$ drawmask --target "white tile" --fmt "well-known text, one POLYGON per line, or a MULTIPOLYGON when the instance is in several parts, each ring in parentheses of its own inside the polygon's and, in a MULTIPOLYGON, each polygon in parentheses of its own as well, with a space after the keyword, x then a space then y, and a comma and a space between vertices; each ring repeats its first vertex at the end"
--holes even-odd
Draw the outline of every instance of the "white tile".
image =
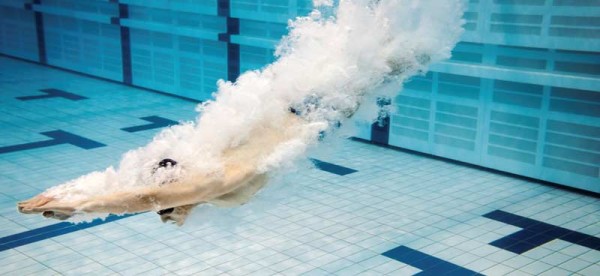
POLYGON ((365 269, 369 269, 369 270, 387 263, 390 262, 390 259, 384 256, 380 255, 379 256, 375 256, 369 259, 362 261, 358 263, 357 264, 365 268, 365 269))
POLYGON ((404 267, 409 266, 408 265, 398 261, 387 259, 389 260, 379 265, 370 268, 370 270, 376 271, 380 273, 387 274, 400 269, 404 267))
POLYGON ((505 261, 502 263, 504 264, 514 268, 519 269, 525 266, 534 262, 535 260, 525 256, 519 255, 516 256, 505 261))
POLYGON ((577 258, 593 263, 600 263, 600 251, 598 250, 591 250, 578 256, 577 258))
POLYGON ((349 266, 348 266, 340 270, 335 271, 335 275, 357 275, 367 270, 366 268, 359 264, 354 264, 349 266))
POLYGON ((540 261, 535 261, 531 263, 520 268, 518 269, 534 275, 538 275, 552 268, 552 266, 540 261))
POLYGON ((355 264, 354 263, 348 260, 344 259, 339 259, 337 260, 322 266, 316 266, 319 267, 319 268, 329 272, 334 273, 341 270, 351 266, 355 264))
POLYGON ((488 260, 484 258, 478 258, 473 261, 468 263, 469 264, 464 265, 460 263, 455 263, 455 264, 463 266, 471 270, 481 272, 489 269, 497 265, 498 265, 498 263, 488 260))
POLYGON ((402 267, 388 274, 389 275, 413 275, 419 272, 421 272, 422 271, 418 269, 410 266, 404 266, 406 267, 402 267))
POLYGON ((332 274, 324 270, 317 268, 312 270, 311 270, 301 274, 303 276, 327 276, 332 274))
POLYGON ((573 273, 567 270, 557 267, 554 267, 540 274, 542 276, 566 276, 573 275, 573 273))
POLYGON ((264 267, 254 263, 250 263, 243 266, 241 266, 227 272, 228 274, 235 275, 246 275, 260 270, 264 268, 264 267))
POLYGON ((256 263, 261 265, 265 267, 269 267, 272 265, 276 264, 285 260, 286 260, 291 258, 283 254, 274 254, 276 255, 272 255, 265 258, 254 261, 256 263))
POLYGON ((577 273, 581 275, 589 276, 593 276, 597 275, 600 270, 600 264, 596 263, 594 264, 589 266, 583 269, 578 271, 577 273))
POLYGON ((499 264, 497 264, 483 271, 483 274, 486 275, 505 275, 515 270, 515 269, 505 265, 499 264))
POLYGON ((555 266, 559 266, 569 260, 573 258, 573 257, 570 256, 559 252, 555 252, 543 258, 542 261, 548 264, 555 266))
POLYGON ((285 270, 281 272, 284 275, 304 275, 304 274, 314 270, 316 268, 313 266, 308 264, 302 263, 301 264, 294 266, 285 270))
MULTIPOLYGON (((253 264, 253 262, 247 259, 243 258, 237 258, 230 261, 216 265, 214 267, 221 271, 228 272, 245 266, 251 264, 253 264)), ((200 263, 197 263, 202 265, 201 261, 200 263)), ((256 264, 257 265, 260 267, 260 265, 256 264)))
POLYGON ((47 275, 52 274, 56 274, 56 271, 55 271, 48 267, 42 264, 38 263, 34 263, 34 264, 24 267, 20 268, 17 273, 20 275, 40 275, 45 274, 47 275))
POLYGON ((542 246, 547 249, 555 251, 560 251, 567 247, 571 246, 573 244, 559 239, 556 239, 542 245, 542 246))
POLYGON ((499 263, 501 263, 509 259, 513 258, 518 255, 517 254, 507 251, 501 250, 497 250, 497 251, 486 256, 485 258, 493 261, 499 263))
POLYGON ((577 258, 573 258, 573 259, 567 261, 561 264, 560 267, 567 270, 572 272, 576 272, 585 268, 591 265, 592 264, 588 262, 577 258))
MULTIPOLYGON (((554 252, 543 247, 537 247, 533 249, 526 252, 521 255, 526 256, 535 260, 541 260, 547 256, 553 253, 555 253, 554 252)), ((561 254, 565 252, 561 250, 561 254)))
POLYGON ((592 249, 575 244, 571 244, 571 245, 567 247, 560 250, 561 253, 571 256, 576 257, 580 255, 584 254, 591 250, 592 249))

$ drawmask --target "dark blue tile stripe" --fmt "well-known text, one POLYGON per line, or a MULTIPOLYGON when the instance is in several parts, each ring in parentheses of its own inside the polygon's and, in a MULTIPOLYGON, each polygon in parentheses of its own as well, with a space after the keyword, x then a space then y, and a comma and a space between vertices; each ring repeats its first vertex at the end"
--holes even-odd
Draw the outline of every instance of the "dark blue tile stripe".
POLYGON ((387 116, 386 118, 382 119, 382 123, 376 122, 371 125, 371 136, 370 138, 372 142, 378 144, 387 145, 389 142, 390 120, 389 116, 388 118, 387 116))
POLYGON ((17 97, 15 98, 23 101, 35 100, 37 99, 56 98, 58 97, 68 99, 74 101, 83 100, 89 98, 59 89, 50 88, 48 89, 39 90, 47 94, 44 95, 26 96, 24 96, 17 97))
POLYGON ((227 44, 228 77, 227 78, 229 81, 234 82, 240 74, 240 47, 238 44, 232 43, 230 37, 235 34, 239 34, 239 18, 231 18, 230 5, 230 0, 218 0, 218 15, 226 18, 227 32, 218 36, 219 41, 226 42, 227 44))
MULTIPOLYGON (((35 19, 36 33, 38 49, 39 62, 43 64, 47 64, 47 58, 45 40, 45 35, 43 19, 43 14, 40 12, 34 12, 35 19)), ((41 4, 41 0, 33 0, 33 4, 37 5, 41 4)), ((31 8, 31 6, 28 7, 31 8)))
POLYGON ((104 220, 99 219, 89 222, 76 224, 65 222, 63 222, 43 227, 4 237, 0 238, 0 252, 28 244, 62 235, 85 229, 99 225, 126 218, 133 215, 129 215, 119 216, 111 215, 104 220))
MULTIPOLYGON (((371 126, 371 135, 370 140, 374 143, 382 145, 388 145, 389 143, 390 122, 390 118, 386 111, 383 113, 380 112, 380 116, 377 122, 374 122, 371 126)), ((391 98, 385 97, 378 97, 376 104, 381 110, 385 110, 391 103, 391 98)))
POLYGON ((63 144, 69 144, 85 149, 91 149, 106 146, 106 145, 65 131, 59 130, 54 131, 44 132, 40 134, 50 137, 54 139, 9 146, 0 147, 0 154, 33 149, 46 147, 58 145, 63 144))
POLYGON ((528 228, 537 226, 542 223, 535 220, 520 216, 500 210, 496 210, 491 212, 484 215, 483 216, 487 218, 506 223, 515 226, 522 228, 528 228))
POLYGON ((59 141, 52 139, 53 140, 48 140, 36 142, 21 144, 14 145, 10 146, 0 147, 0 154, 14 152, 26 150, 31 149, 40 148, 58 145, 63 143, 59 141))
POLYGON ((150 116, 146 117, 142 117, 141 119, 151 122, 150 124, 143 125, 124 128, 120 129, 128 132, 136 132, 141 131, 158 128, 166 127, 171 125, 175 125, 178 123, 175 121, 171 120, 157 116, 150 116))
MULTIPOLYGON (((132 85, 132 69, 131 46, 130 31, 129 27, 120 26, 120 34, 122 58, 122 67, 123 81, 125 84, 132 85)), ((119 4, 119 17, 117 21, 120 23, 119 19, 129 18, 129 12, 128 5, 124 4, 119 4)))
POLYGON ((583 246, 591 249, 600 250, 600 238, 542 222, 503 211, 496 210, 484 215, 484 217, 522 228, 524 229, 490 243, 492 245, 514 253, 521 254, 556 239, 559 239, 583 246))
POLYGON ((28 96, 24 96, 16 97, 16 99, 23 101, 35 100, 39 99, 54 98, 58 96, 50 94, 46 94, 44 95, 28 96))
POLYGON ((106 146, 106 145, 84 137, 60 130, 55 131, 44 132, 40 134, 42 134, 53 138, 64 143, 73 145, 79 147, 83 149, 92 149, 106 146))
POLYGON ((543 244, 551 241, 555 239, 555 237, 545 235, 536 233, 528 230, 522 230, 505 237, 492 242, 489 244, 517 254, 521 254, 528 251, 533 249, 543 244))
POLYGON ((323 161, 316 159, 312 158, 310 159, 317 168, 321 170, 325 171, 342 176, 356 172, 358 171, 356 170, 323 161))
POLYGON ((410 248, 405 246, 400 246, 381 254, 383 255, 422 270, 423 271, 416 274, 417 275, 483 275, 478 273, 435 257, 410 248))

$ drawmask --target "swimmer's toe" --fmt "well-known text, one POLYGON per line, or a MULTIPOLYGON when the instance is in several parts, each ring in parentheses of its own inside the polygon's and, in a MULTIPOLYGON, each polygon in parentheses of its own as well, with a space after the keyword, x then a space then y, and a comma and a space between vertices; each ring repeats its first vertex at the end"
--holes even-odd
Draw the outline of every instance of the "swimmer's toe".
POLYGON ((32 198, 18 203, 17 206, 18 211, 25 214, 40 213, 41 211, 39 210, 35 210, 40 207, 44 206, 54 200, 54 198, 45 196, 43 195, 39 195, 32 198))

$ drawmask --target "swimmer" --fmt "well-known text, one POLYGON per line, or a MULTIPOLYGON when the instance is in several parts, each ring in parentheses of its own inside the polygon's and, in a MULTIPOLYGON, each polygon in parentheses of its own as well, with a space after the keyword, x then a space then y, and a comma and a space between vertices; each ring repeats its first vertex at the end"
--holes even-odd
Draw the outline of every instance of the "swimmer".
MULTIPOLYGON (((230 207, 244 204, 266 184, 268 178, 266 173, 261 173, 258 166, 262 160, 274 152, 278 146, 295 138, 306 121, 290 113, 280 127, 266 126, 261 126, 254 129, 250 139, 238 146, 225 150, 221 156, 222 171, 213 171, 183 174, 181 177, 163 185, 125 190, 73 201, 50 196, 46 192, 27 200, 18 203, 18 209, 21 213, 30 214, 41 214, 45 217, 63 220, 67 219, 78 213, 110 213, 114 214, 135 213, 150 211, 157 211, 163 222, 171 221, 178 225, 182 225, 192 209, 200 204, 208 203, 221 207, 230 207)), ((180 166, 176 160, 164 159, 155 167, 168 170, 180 166)))
POLYGON ((381 96, 393 98, 410 77, 425 73, 431 63, 447 59, 462 33, 462 15, 464 6, 461 0, 391 0, 387 1, 350 0, 339 1, 335 18, 323 14, 317 10, 290 23, 290 31, 277 48, 277 60, 263 69, 245 72, 233 83, 221 81, 214 101, 198 106, 202 114, 195 123, 185 123, 163 130, 148 146, 126 153, 117 169, 110 167, 105 170, 88 174, 50 189, 28 200, 18 203, 18 211, 28 214, 38 214, 59 220, 98 217, 115 214, 157 211, 163 221, 172 221, 181 226, 193 208, 201 204, 232 206, 244 204, 267 183, 268 174, 303 156, 308 147, 318 142, 320 136, 354 114, 361 105, 363 119, 370 120, 378 115, 375 99, 381 96))

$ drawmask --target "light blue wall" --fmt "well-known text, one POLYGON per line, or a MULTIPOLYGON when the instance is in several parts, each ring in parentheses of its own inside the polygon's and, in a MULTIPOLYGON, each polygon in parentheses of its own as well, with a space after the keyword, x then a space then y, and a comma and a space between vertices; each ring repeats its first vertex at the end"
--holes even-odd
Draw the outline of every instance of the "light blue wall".
POLYGON ((38 45, 36 35, 36 27, 33 13, 23 9, 24 4, 23 1, 16 1, 0 0, 0 53, 33 61, 38 61, 38 45))
POLYGON ((391 118, 390 144, 488 167, 596 192, 600 191, 600 0, 509 0, 471 1, 465 16, 467 31, 450 61, 435 65, 427 76, 416 79, 406 85, 406 89, 394 101, 398 110, 391 118))
MULTIPOLYGON (((465 17, 467 30, 452 59, 434 66, 427 76, 415 78, 393 102, 397 110, 391 117, 389 144, 600 193, 600 0, 471 0, 465 17)), ((33 11, 26 11, 23 5, 33 0, 0 0, 0 53, 31 60, 39 60, 34 10, 43 16, 46 55, 48 64, 118 81, 124 80, 121 27, 129 30, 132 84, 198 100, 208 99, 216 88, 216 79, 226 79, 234 61, 242 71, 260 68, 273 60, 274 45, 286 31, 287 19, 310 12, 311 0, 230 0, 229 17, 219 11, 219 0, 158 0, 154 1, 122 0, 117 2, 128 7, 129 16, 114 22, 119 16, 119 4, 112 1, 42 0, 40 4, 32 4, 33 11), (231 33, 230 17, 239 23, 239 33, 231 33), (239 45, 239 58, 233 58, 228 46, 239 45), (219 39, 222 34, 228 34, 227 40, 219 39)), ((359 137, 371 139, 370 125, 363 125, 359 137)))
POLYGON ((226 19, 217 15, 217 1, 213 0, 197 1, 153 1, 125 0, 120 2, 129 5, 129 18, 121 21, 123 25, 129 27, 131 31, 131 48, 133 84, 200 100, 209 99, 215 90, 217 79, 227 79, 227 62, 226 43, 218 41, 218 34, 227 32, 226 19))

